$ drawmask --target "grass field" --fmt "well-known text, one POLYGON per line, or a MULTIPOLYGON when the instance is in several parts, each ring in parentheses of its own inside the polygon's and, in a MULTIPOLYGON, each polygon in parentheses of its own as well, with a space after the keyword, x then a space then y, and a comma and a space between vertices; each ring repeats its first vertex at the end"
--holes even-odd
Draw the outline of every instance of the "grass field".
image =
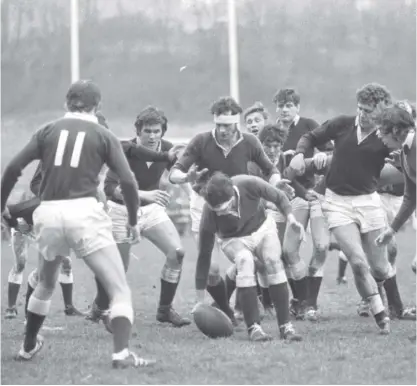
MULTIPOLYGON (((379 336, 372 319, 358 317, 356 313, 357 295, 350 270, 347 286, 337 286, 335 282, 337 262, 337 254, 331 253, 327 263, 323 285, 319 300, 322 320, 315 324, 308 322, 295 322, 297 329, 304 335, 304 342, 287 345, 278 340, 278 330, 275 320, 264 320, 265 329, 277 338, 273 342, 257 344, 248 342, 245 330, 238 331, 229 339, 211 340, 202 335, 194 325, 181 329, 159 324, 154 320, 159 291, 159 276, 163 261, 163 255, 145 240, 133 250, 137 258, 133 258, 128 277, 132 289, 135 313, 134 335, 131 347, 143 356, 157 359, 158 363, 153 368, 112 371, 110 362, 111 338, 102 325, 93 324, 81 318, 64 316, 60 288, 55 293, 51 312, 46 324, 50 329, 44 329, 45 348, 31 363, 20 363, 13 360, 21 344, 23 329, 23 308, 25 284, 19 297, 19 316, 15 321, 2 320, 2 384, 416 384, 416 346, 407 339, 415 332, 415 323, 406 321, 393 321, 391 336, 379 336)), ((401 235, 398 274, 401 293, 406 304, 415 304, 415 277, 409 268, 415 249, 415 234, 401 235)), ((176 300, 176 309, 187 315, 193 307, 194 291, 195 246, 190 237, 185 237, 184 242, 187 252, 182 279, 176 300)), ((74 262, 75 290, 75 305, 85 309, 94 296, 94 282, 91 274, 80 260, 74 262)), ((13 261, 8 243, 2 243, 2 285, 3 315, 7 297, 7 275, 13 261)), ((36 258, 32 250, 26 273, 35 266, 36 258)), ((303 253, 308 256, 310 248, 306 243, 303 253)), ((222 258, 223 267, 227 267, 227 260, 222 258)))

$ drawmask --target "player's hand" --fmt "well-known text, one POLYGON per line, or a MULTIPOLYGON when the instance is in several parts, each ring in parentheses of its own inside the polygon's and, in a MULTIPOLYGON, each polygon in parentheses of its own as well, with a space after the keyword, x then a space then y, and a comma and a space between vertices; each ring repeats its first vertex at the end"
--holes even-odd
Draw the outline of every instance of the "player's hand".
POLYGON ((193 184, 200 180, 203 176, 207 174, 210 171, 206 168, 205 168, 199 171, 197 169, 197 165, 194 164, 190 169, 187 174, 187 181, 193 184))
POLYGON ((196 310, 197 308, 203 304, 204 304, 205 296, 205 290, 196 290, 196 303, 191 312, 193 314, 196 310))
POLYGON ((321 200, 324 197, 315 191, 310 189, 306 192, 305 199, 310 202, 311 201, 321 200))
POLYGON ((286 150, 284 153, 284 156, 292 156, 292 158, 295 154, 295 150, 288 149, 290 150, 286 150))
POLYGON ((375 240, 375 244, 378 246, 381 246, 386 245, 391 241, 394 236, 395 232, 391 227, 389 227, 383 231, 375 240))
POLYGON ((327 154, 323 152, 318 152, 320 153, 316 153, 313 157, 313 162, 316 168, 316 169, 320 170, 326 167, 327 165, 328 158, 327 154))
POLYGON ((140 240, 140 233, 137 225, 132 226, 134 225, 127 224, 127 235, 130 244, 135 244, 139 242, 140 240))
POLYGON ((303 175, 305 172, 305 166, 304 155, 300 153, 293 157, 290 163, 289 167, 293 169, 298 176, 303 175))
POLYGON ((161 206, 165 207, 169 204, 170 200, 170 195, 168 192, 161 190, 154 190, 152 191, 141 191, 140 194, 140 198, 149 203, 155 203, 161 206))
POLYGON ((304 239, 305 237, 305 232, 304 228, 302 224, 296 220, 295 216, 292 213, 287 216, 287 222, 289 227, 296 233, 300 235, 300 239, 304 239))
POLYGON ((291 200, 293 199, 295 195, 294 188, 293 188, 288 184, 290 184, 290 180, 286 179, 282 179, 276 184, 276 188, 280 189, 281 190, 285 193, 289 200, 291 200))
POLYGON ((400 167, 401 165, 401 149, 391 152, 389 157, 385 158, 385 162, 390 164, 396 167, 400 167))
POLYGON ((181 156, 186 147, 186 145, 184 144, 176 144, 178 145, 174 145, 168 152, 168 156, 170 161, 172 162, 177 159, 181 156))

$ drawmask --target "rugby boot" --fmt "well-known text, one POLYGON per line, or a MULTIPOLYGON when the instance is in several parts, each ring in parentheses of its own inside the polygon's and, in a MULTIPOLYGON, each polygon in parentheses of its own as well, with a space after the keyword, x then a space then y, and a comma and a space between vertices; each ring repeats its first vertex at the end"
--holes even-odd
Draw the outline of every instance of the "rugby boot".
POLYGON ((357 312, 359 316, 364 317, 369 317, 370 315, 370 313, 369 302, 363 299, 358 303, 357 310, 357 312))
POLYGON ((106 310, 101 310, 96 304, 94 301, 93 303, 88 313, 87 312, 86 320, 93 321, 91 322, 99 323, 102 318, 103 314, 105 311, 106 310))
POLYGON ((379 331, 380 334, 383 335, 388 335, 390 332, 390 321, 389 317, 384 317, 383 319, 377 322, 377 324, 380 330, 379 331))
POLYGON ((264 332, 262 328, 259 324, 255 323, 250 327, 248 328, 248 332, 249 338, 251 341, 258 342, 268 341, 272 340, 272 336, 264 332))
POLYGON ((176 327, 182 327, 191 324, 191 320, 187 318, 181 316, 175 311, 171 305, 169 306, 159 306, 157 312, 156 318, 158 322, 165 323, 169 323, 176 327))
POLYGON ((65 308, 64 312, 66 316, 87 316, 88 314, 88 312, 83 312, 79 310, 73 305, 67 305, 65 308))
POLYGON ((14 319, 16 318, 18 313, 17 312, 17 308, 15 307, 10 307, 5 310, 5 319, 14 319))
POLYGON ((22 345, 15 359, 19 361, 28 361, 32 359, 42 348, 44 344, 44 340, 42 336, 38 335, 37 337, 36 344, 34 348, 28 352, 25 351, 23 344, 22 345))
POLYGON ((338 285, 340 285, 347 284, 347 280, 346 276, 342 276, 344 277, 337 277, 337 279, 336 280, 338 285))
POLYGON ((112 367, 115 369, 124 369, 130 367, 136 367, 134 368, 143 367, 147 367, 157 362, 154 360, 145 359, 138 356, 138 355, 131 351, 129 351, 127 355, 124 359, 113 359, 112 362, 112 367))
POLYGON ((280 333, 280 338, 283 340, 287 342, 302 341, 302 336, 296 333, 294 328, 291 322, 289 322, 284 325, 279 327, 280 333))
POLYGON ((408 320, 415 321, 416 321, 416 308, 414 307, 410 307, 404 308, 401 312, 397 312, 393 307, 389 307, 389 311, 390 319, 408 320))
POLYGON ((317 322, 318 320, 318 312, 317 308, 311 306, 309 307, 308 307, 305 313, 305 319, 313 322, 317 322))

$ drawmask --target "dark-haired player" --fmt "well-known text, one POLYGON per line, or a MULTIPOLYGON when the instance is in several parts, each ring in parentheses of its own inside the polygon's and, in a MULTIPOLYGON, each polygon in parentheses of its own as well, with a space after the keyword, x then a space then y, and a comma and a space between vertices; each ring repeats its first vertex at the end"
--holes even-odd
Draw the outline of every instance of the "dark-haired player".
MULTIPOLYGON (((190 320, 181 316, 173 309, 172 305, 181 275, 183 259, 185 253, 177 229, 167 214, 166 209, 170 199, 169 193, 159 189, 161 178, 165 170, 169 170, 172 164, 168 162, 147 162, 127 153, 126 154, 130 168, 134 175, 140 189, 141 207, 138 212, 138 224, 141 235, 150 241, 166 255, 166 261, 161 273, 161 293, 156 317, 158 321, 170 323, 177 327, 191 324, 190 320)), ((120 189, 118 177, 113 171, 109 171, 104 182, 104 190, 108 199, 107 203, 113 226, 113 234, 124 263, 126 271, 129 265, 130 249, 131 245, 125 231, 125 226, 128 216, 128 210, 124 202, 120 189)), ((173 144, 163 138, 167 129, 167 120, 163 112, 153 107, 148 107, 139 113, 135 121, 136 137, 130 140, 134 144, 140 144, 150 150, 167 152, 173 148, 173 144)), ((98 283, 98 294, 95 303, 100 310, 106 310, 109 306, 109 301, 103 287, 98 283)))
POLYGON ((261 341, 270 340, 271 336, 265 333, 260 325, 259 311, 257 302, 256 279, 255 271, 261 284, 269 288, 270 296, 275 308, 281 338, 290 341, 298 341, 302 339, 295 331, 290 321, 289 304, 289 296, 286 276, 280 256, 280 243, 273 218, 267 215, 261 201, 263 199, 274 203, 286 217, 289 225, 302 231, 302 225, 296 221, 291 211, 291 206, 286 195, 259 177, 242 175, 229 177, 220 172, 215 172, 202 190, 205 203, 200 226, 199 249, 196 272, 196 286, 198 302, 204 302, 204 292, 206 288, 213 246, 217 235, 220 247, 229 260, 236 264, 237 270, 236 282, 238 290, 237 294, 241 305, 250 341, 261 341))
POLYGON ((136 182, 131 173, 119 141, 110 131, 99 125, 95 115, 101 100, 100 90, 93 82, 82 80, 72 84, 66 95, 66 104, 69 112, 62 118, 47 124, 37 131, 27 145, 13 159, 6 167, 1 182, 1 209, 4 217, 9 217, 5 210, 7 200, 23 169, 31 162, 37 159, 41 161, 42 179, 39 192, 41 201, 33 216, 35 236, 41 256, 39 267, 39 282, 29 300, 25 337, 17 358, 21 360, 30 360, 43 347, 43 340, 38 334, 50 307, 51 299, 56 282, 62 257, 68 255, 71 249, 82 258, 103 284, 111 299, 112 304, 110 317, 113 330, 114 352, 112 356, 113 368, 147 365, 151 362, 136 356, 128 347, 133 319, 133 311, 130 291, 121 260, 111 232, 111 220, 97 200, 98 177, 104 163, 117 173, 120 179, 124 197, 129 210, 129 221, 126 226, 133 242, 137 241, 138 237, 136 226, 139 201, 136 182))
MULTIPOLYGON (((317 320, 317 307, 309 305, 311 299, 317 299, 321 285, 323 274, 323 268, 329 245, 329 233, 319 200, 308 201, 299 196, 293 199, 291 203, 294 215, 306 230, 310 222, 311 235, 313 244, 313 253, 307 269, 296 278, 288 278, 294 297, 292 301, 292 312, 297 319, 317 320)), ((273 98, 278 116, 277 121, 288 130, 288 136, 283 148, 284 153, 289 161, 294 153, 298 142, 302 136, 310 132, 318 127, 318 123, 312 119, 300 116, 300 94, 292 88, 284 88, 277 91, 273 98)), ((319 159, 328 156, 324 152, 333 150, 333 144, 329 141, 317 145, 318 153, 314 154, 314 148, 309 149, 304 157, 319 159)), ((315 173, 305 173, 295 178, 296 181, 303 185, 305 189, 310 190, 315 186, 315 173)))
POLYGON ((377 135, 377 118, 380 112, 391 103, 391 95, 384 86, 372 83, 364 86, 357 91, 357 100, 358 112, 357 116, 340 116, 325 122, 322 126, 303 136, 298 143, 296 153, 289 166, 299 172, 305 170, 304 155, 314 147, 330 140, 334 141, 335 149, 326 180, 327 185, 323 207, 329 226, 342 250, 346 255, 354 273, 355 281, 359 294, 369 302, 372 313, 382 334, 388 334, 390 330, 390 321, 378 290, 377 281, 384 286, 389 303, 401 305, 394 271, 388 260, 386 249, 375 245, 374 240, 384 227, 386 219, 377 190, 378 179, 390 151, 377 135))
MULTIPOLYGON (((212 104, 211 110, 215 127, 211 131, 200 133, 193 137, 183 153, 171 170, 169 178, 172 183, 177 184, 188 182, 194 184, 193 191, 190 201, 190 211, 192 223, 191 229, 198 242, 198 235, 204 202, 204 198, 199 194, 202 187, 211 175, 218 170, 229 176, 233 176, 241 174, 248 174, 248 164, 251 160, 258 165, 265 174, 270 176, 269 182, 275 186, 280 183, 281 177, 278 171, 266 155, 258 139, 250 133, 244 133, 239 130, 240 115, 243 109, 232 97, 222 97, 212 104)), ((230 308, 226 295, 226 288, 225 283, 220 274, 217 264, 212 264, 209 277, 208 291, 217 303, 220 308, 233 318, 233 312, 230 308)), ((285 184, 280 185, 286 189, 285 184)))

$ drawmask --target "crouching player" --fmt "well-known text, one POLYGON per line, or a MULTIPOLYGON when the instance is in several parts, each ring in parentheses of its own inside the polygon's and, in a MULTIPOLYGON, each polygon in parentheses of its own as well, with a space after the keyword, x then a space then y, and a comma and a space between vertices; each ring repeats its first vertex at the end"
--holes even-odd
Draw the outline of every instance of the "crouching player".
POLYGON ((236 282, 237 286, 237 293, 242 309, 250 340, 255 341, 265 341, 273 338, 261 329, 257 297, 255 269, 262 287, 268 287, 276 312, 281 338, 287 341, 299 341, 303 338, 296 333, 290 320, 289 303, 289 294, 286 275, 280 256, 280 244, 274 219, 267 215, 261 201, 262 199, 272 202, 285 214, 290 227, 302 232, 302 225, 297 222, 291 212, 291 208, 288 198, 282 192, 258 177, 239 175, 231 178, 220 172, 215 172, 203 189, 202 194, 205 201, 200 227, 199 248, 196 275, 197 302, 203 302, 207 283, 215 237, 217 235, 220 247, 229 260, 236 264, 237 270, 236 282))

